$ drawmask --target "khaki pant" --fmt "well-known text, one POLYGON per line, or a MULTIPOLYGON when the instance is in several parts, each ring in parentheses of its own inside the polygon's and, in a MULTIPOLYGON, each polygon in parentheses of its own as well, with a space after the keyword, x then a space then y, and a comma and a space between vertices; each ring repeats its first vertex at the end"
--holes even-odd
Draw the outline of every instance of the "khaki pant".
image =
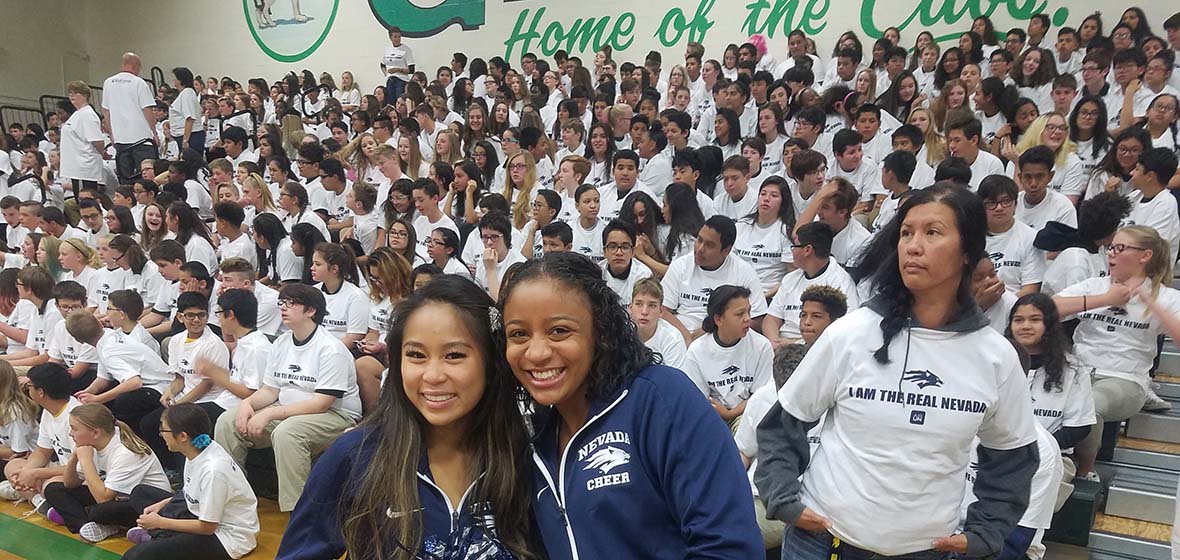
POLYGON ((772 519, 767 519, 765 506, 759 497, 755 497, 754 502, 756 517, 764 542, 765 549, 769 550, 782 545, 785 524, 780 521, 772 519))
POLYGON ((293 510, 301 494, 310 473, 313 457, 321 453, 336 437, 355 424, 353 420, 343 413, 331 408, 323 413, 295 416, 269 423, 260 441, 255 441, 237 431, 235 424, 238 407, 234 406, 219 417, 215 431, 215 439, 235 460, 239 465, 244 465, 249 450, 273 447, 278 475, 279 502, 280 510, 286 512, 293 510))

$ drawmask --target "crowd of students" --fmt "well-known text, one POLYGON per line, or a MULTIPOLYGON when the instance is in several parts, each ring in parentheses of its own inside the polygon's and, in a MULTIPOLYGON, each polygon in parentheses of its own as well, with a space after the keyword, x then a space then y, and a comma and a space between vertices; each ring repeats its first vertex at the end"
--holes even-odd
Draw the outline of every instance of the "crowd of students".
POLYGON ((1041 536, 1079 478, 1092 480, 1104 424, 1171 406, 1154 394, 1150 377, 1163 335, 1180 338, 1180 293, 1170 287, 1180 238, 1177 114, 1180 14, 1168 18, 1157 38, 1141 9, 1129 8, 1108 35, 1098 13, 1053 33, 1044 14, 1003 35, 983 16, 945 50, 924 30, 908 50, 894 27, 867 48, 854 32, 841 34, 828 58, 800 30, 789 34, 786 59, 775 60, 762 36, 712 52, 694 42, 671 68, 653 50, 640 65, 616 62, 607 47, 586 61, 559 51, 552 62, 525 53, 519 64, 458 54, 428 77, 394 27, 380 65, 389 79, 364 95, 351 74, 289 74, 279 81, 202 78, 182 66, 152 92, 133 53, 126 53, 96 112, 87 83, 69 82, 68 97, 43 123, 13 124, 0 140, 4 267, 0 274, 0 499, 29 501, 45 516, 94 543, 122 533, 136 543, 126 558, 239 558, 254 548, 259 527, 256 500, 242 470, 251 449, 273 448, 280 510, 292 512, 279 558, 446 558, 665 556, 757 557, 779 545, 784 558, 1042 557, 1041 536))

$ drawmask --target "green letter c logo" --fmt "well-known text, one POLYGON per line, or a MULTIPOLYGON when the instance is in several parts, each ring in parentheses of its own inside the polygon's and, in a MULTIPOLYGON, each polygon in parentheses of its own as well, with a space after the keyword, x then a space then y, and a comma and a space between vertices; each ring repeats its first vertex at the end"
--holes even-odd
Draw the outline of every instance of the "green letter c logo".
POLYGON ((485 0, 445 0, 436 6, 428 8, 419 7, 408 0, 369 0, 370 7, 377 20, 387 28, 395 26, 400 28, 404 36, 413 37, 426 37, 435 35, 452 24, 457 24, 465 31, 477 29, 485 23, 485 0))

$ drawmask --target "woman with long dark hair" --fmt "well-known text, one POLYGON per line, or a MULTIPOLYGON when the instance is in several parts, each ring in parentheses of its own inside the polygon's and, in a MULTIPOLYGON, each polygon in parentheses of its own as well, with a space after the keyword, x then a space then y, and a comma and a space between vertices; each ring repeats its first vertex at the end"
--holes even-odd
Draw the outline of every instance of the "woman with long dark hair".
POLYGON ((684 183, 674 183, 665 190, 663 213, 665 227, 657 229, 659 238, 655 240, 661 248, 663 254, 669 262, 680 256, 691 253, 697 235, 706 218, 700 211, 693 189, 684 183))
POLYGON ((900 122, 906 122, 914 105, 919 104, 918 100, 920 96, 918 81, 910 71, 902 71, 891 83, 889 87, 876 101, 882 110, 886 111, 900 122))
POLYGON ((483 174, 475 161, 467 160, 458 163, 454 168, 454 177, 452 183, 446 188, 447 193, 442 205, 445 214, 453 219, 459 226, 472 225, 478 221, 475 210, 478 201, 487 191, 486 185, 483 174))
POLYGON ((763 288, 763 296, 768 299, 773 298, 787 269, 787 264, 792 262, 791 251, 791 234, 795 229, 795 213, 791 190, 785 178, 775 175, 766 179, 759 188, 757 204, 753 212, 737 221, 737 237, 732 249, 734 253, 749 263, 757 272, 763 288))
MULTIPOLYGON (((370 304, 368 315, 368 330, 363 340, 358 342, 357 349, 361 355, 356 361, 358 388, 364 412, 370 413, 375 410, 380 390, 381 378, 388 362, 388 349, 386 341, 396 315, 393 309, 412 292, 411 264, 389 247, 380 247, 370 254, 365 266, 368 282, 370 304)), ((450 231, 444 227, 440 230, 450 231)))
POLYGON ((540 554, 530 542, 530 484, 520 476, 528 462, 529 439, 517 403, 517 390, 502 350, 501 322, 491 299, 468 280, 445 275, 429 282, 399 306, 389 337, 389 369, 376 412, 336 441, 315 464, 276 558, 287 560, 338 557, 346 553, 351 558, 537 558, 540 554))
POLYGON ((741 147, 741 129, 739 117, 734 110, 722 107, 717 109, 714 126, 715 134, 714 144, 720 148, 722 152, 723 160, 734 155, 740 155, 741 147))
POLYGON ((663 213, 652 197, 642 191, 634 191, 627 195, 621 207, 618 219, 628 224, 635 229, 637 235, 636 252, 637 259, 640 252, 646 252, 650 258, 662 263, 666 263, 663 253, 662 248, 654 242, 660 238, 660 228, 663 224, 663 213))
POLYGON ((302 276, 302 260, 294 253, 291 240, 285 227, 275 214, 259 214, 255 219, 253 238, 262 253, 263 258, 260 259, 259 281, 273 287, 280 287, 285 283, 300 281, 302 276))
POLYGON ((759 429, 759 464, 754 477, 769 517, 787 523, 782 547, 798 559, 828 559, 833 553, 884 556, 943 557, 930 550, 984 557, 998 552, 1028 503, 1030 482, 1038 464, 1035 426, 1022 364, 1010 343, 992 329, 974 301, 970 278, 978 262, 986 256, 986 218, 982 200, 964 188, 937 186, 913 192, 865 253, 882 255, 871 273, 877 296, 840 320, 842 328, 827 330, 816 342, 779 393, 780 397, 759 429), (968 512, 962 532, 957 533, 964 487, 960 475, 967 469, 976 437, 980 456, 975 491, 980 499, 968 512), (823 417, 822 446, 812 457, 805 433, 823 417), (928 498, 920 512, 903 496, 915 491, 928 498), (887 481, 893 491, 880 493, 874 481, 887 481), (958 405, 938 407, 940 400, 958 405))
POLYGON ((368 316, 364 302, 367 298, 365 293, 358 285, 360 281, 355 256, 350 248, 342 244, 323 242, 316 245, 311 256, 311 279, 324 294, 328 314, 321 323, 321 327, 338 338, 351 350, 368 332, 368 316))
POLYGON ((168 206, 165 220, 168 230, 174 234, 177 241, 185 247, 187 261, 197 261, 205 265, 208 271, 212 272, 217 270, 217 255, 210 235, 204 223, 198 216, 196 211, 185 202, 177 201, 168 206))
POLYGON ((1112 141, 1111 137, 1107 129, 1108 117, 1106 105, 1102 99, 1094 97, 1083 97, 1075 105, 1069 116, 1069 137, 1076 145, 1076 153, 1082 162, 1085 175, 1087 182, 1109 151, 1112 141))
POLYGON ((312 275, 313 253, 316 247, 327 241, 321 232, 310 224, 301 223, 292 228, 289 236, 291 252, 300 259, 300 275, 297 281, 305 284, 312 285, 316 283, 312 275))
POLYGON ((1110 148, 1090 177, 1086 194, 1087 199, 1092 198, 1103 192, 1114 192, 1122 196, 1128 196, 1136 190, 1131 181, 1133 172, 1137 167, 1141 154, 1152 148, 1152 139, 1144 129, 1132 127, 1122 130, 1115 138, 1110 148))
POLYGON ((957 47, 950 47, 943 52, 941 57, 935 70, 933 84, 934 91, 931 97, 937 97, 939 92, 943 89, 948 81, 957 80, 961 73, 964 62, 962 51, 957 47))
POLYGON ((611 166, 616 147, 611 126, 604 122, 596 122, 591 126, 587 135, 586 150, 584 156, 591 163, 591 170, 585 181, 598 186, 608 185, 612 181, 611 166))
POLYGON ((707 550, 721 558, 752 558, 763 554, 762 542, 748 497, 739 491, 748 484, 730 431, 687 377, 663 366, 641 340, 626 309, 603 279, 601 269, 585 257, 571 253, 556 253, 523 264, 507 277, 500 299, 506 359, 520 385, 527 391, 533 429, 533 480, 540 492, 532 491, 534 514, 542 542, 551 558, 680 557, 707 550))

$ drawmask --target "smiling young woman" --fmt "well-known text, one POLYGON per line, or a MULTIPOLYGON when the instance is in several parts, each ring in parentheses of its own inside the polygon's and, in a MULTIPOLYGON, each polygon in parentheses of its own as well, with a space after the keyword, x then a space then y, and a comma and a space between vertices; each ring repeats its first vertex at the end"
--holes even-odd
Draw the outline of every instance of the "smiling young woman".
POLYGON ((655 364, 657 358, 643 345, 629 316, 593 261, 575 253, 555 253, 527 262, 508 276, 501 294, 507 360, 517 380, 530 395, 532 408, 534 480, 540 491, 533 494, 533 508, 540 534, 550 558, 683 557, 706 549, 723 558, 750 558, 764 554, 750 502, 738 490, 748 485, 731 433, 685 374, 655 364), (632 515, 598 515, 601 511, 628 512, 632 515))

